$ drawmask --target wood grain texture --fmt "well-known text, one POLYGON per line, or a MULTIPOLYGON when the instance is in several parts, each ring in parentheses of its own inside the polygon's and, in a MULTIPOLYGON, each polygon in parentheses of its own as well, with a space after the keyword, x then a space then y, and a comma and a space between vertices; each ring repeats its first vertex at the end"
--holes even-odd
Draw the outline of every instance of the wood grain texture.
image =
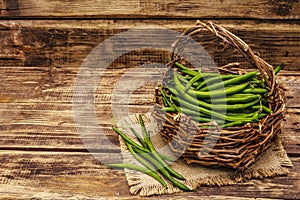
MULTIPOLYGON (((0 166, 1 190, 5 197, 18 198, 45 198, 51 196, 58 198, 95 198, 100 197, 121 198, 140 198, 130 196, 122 171, 109 170, 103 166, 87 152, 73 121, 72 108, 72 84, 68 84, 58 87, 50 84, 45 91, 52 91, 52 93, 45 92, 26 97, 26 93, 32 95, 33 88, 39 85, 38 81, 32 85, 23 84, 33 77, 45 78, 48 74, 40 74, 38 69, 29 67, 27 75, 15 76, 23 73, 26 67, 17 67, 11 68, 5 67, 9 73, 2 77, 7 85, 11 79, 11 84, 5 86, 11 92, 1 93, 0 113, 1 117, 0 124, 0 158, 2 162, 0 166), (13 92, 20 88, 16 96, 13 92)), ((178 198, 190 198, 195 199, 209 195, 221 198, 227 198, 224 194, 238 198, 243 197, 274 197, 297 198, 299 174, 298 166, 300 141, 298 134, 299 130, 299 101, 297 101, 299 78, 294 71, 294 76, 289 75, 290 71, 283 71, 280 80, 288 88, 288 112, 284 126, 284 144, 294 163, 290 177, 280 177, 273 179, 256 180, 234 186, 201 189, 195 193, 187 195, 162 196, 163 199, 178 198)), ((98 118, 99 122, 108 138, 98 138, 93 135, 88 136, 93 140, 99 141, 99 145, 94 149, 104 160, 112 157, 120 158, 117 153, 118 147, 107 146, 108 139, 118 145, 118 138, 110 129, 112 114, 110 105, 113 85, 118 81, 120 77, 111 75, 122 73, 123 69, 114 69, 106 73, 103 83, 99 83, 99 87, 95 103, 98 118)), ((131 96, 130 109, 132 113, 147 111, 151 105, 153 87, 147 85, 137 89, 136 93, 131 96)), ((148 76, 134 76, 138 79, 142 79, 148 76)), ((61 71, 60 74, 68 74, 68 71, 61 71)), ((70 79, 68 83, 73 83, 74 79, 70 79)), ((54 79, 59 82, 58 78, 54 79)))
MULTIPOLYGON (((61 67, 59 74, 51 77, 48 73, 41 72, 39 68, 16 67, 12 68, 7 67, 5 68, 0 68, 0 72, 3 69, 0 95, 0 112, 2 117, 0 121, 0 132, 4 140, 0 141, 0 148, 4 149, 19 148, 26 148, 50 150, 52 149, 68 151, 84 151, 84 147, 76 129, 76 124, 74 123, 73 96, 73 86, 76 78, 75 72, 61 67), (57 83, 67 81, 63 84, 51 84, 54 79, 57 83), (42 82, 48 87, 43 88, 42 82)), ((106 71, 97 86, 94 101, 95 110, 99 125, 107 137, 95 137, 96 134, 83 135, 87 139, 98 139, 100 147, 96 146, 94 148, 99 150, 103 150, 112 148, 105 144, 110 141, 114 144, 118 144, 118 138, 114 135, 110 129, 112 119, 121 116, 142 112, 144 113, 151 110, 153 103, 154 89, 157 83, 147 84, 137 88, 133 88, 134 91, 128 96, 128 90, 123 90, 115 91, 116 83, 122 84, 121 76, 117 75, 124 73, 124 69, 111 69, 106 71)), ((292 141, 299 141, 295 145, 293 152, 300 149, 296 146, 300 143, 299 137, 295 134, 299 129, 299 111, 300 105, 298 100, 300 87, 300 79, 299 72, 293 72, 294 76, 289 75, 291 71, 281 71, 279 80, 287 89, 287 99, 288 113, 286 116, 286 123, 284 127, 286 131, 286 137, 295 137, 292 141)), ((138 82, 149 79, 150 73, 136 73, 144 69, 135 68, 138 71, 127 71, 127 77, 133 77, 138 82)), ((85 99, 85 94, 75 94, 80 96, 80 98, 85 99)), ((114 146, 111 150, 116 151, 118 148, 114 146)))
MULTIPOLYGON (((31 66, 51 66, 46 73, 54 73, 62 67, 78 67, 89 53, 99 44, 105 40, 116 34, 126 30, 142 28, 165 28, 180 32, 186 28, 194 26, 195 20, 180 20, 180 23, 170 20, 144 20, 140 21, 136 20, 123 20, 119 21, 109 20, 93 20, 89 21, 83 20, 55 20, 51 21, 33 20, 21 20, 16 22, 6 21, 1 21, 0 26, 0 33, 4 42, 0 44, 0 62, 1 66, 16 66, 20 65, 31 66)), ((268 62, 273 65, 284 63, 287 70, 298 70, 299 62, 299 44, 300 24, 296 22, 292 24, 278 21, 276 22, 251 21, 216 21, 240 37, 246 42, 268 62)), ((243 63, 245 62, 241 56, 228 47, 221 43, 217 43, 214 37, 205 38, 206 42, 199 41, 202 46, 208 51, 216 63, 220 65, 236 61, 243 63)), ((140 57, 130 57, 130 60, 124 57, 119 60, 118 66, 123 68, 127 65, 137 65, 141 63, 140 57)), ((143 38, 136 36, 140 46, 143 46, 143 38)), ((150 51, 148 54, 152 53, 152 59, 155 58, 154 53, 150 51)), ((150 57, 143 57, 149 61, 150 57)), ((164 38, 159 38, 163 42, 164 38)), ((157 54, 157 59, 160 59, 157 54)))
MULTIPOLYGON (((155 70, 145 73, 139 66, 149 62, 167 63, 168 52, 145 50, 134 51, 120 57, 107 68, 96 86, 96 93, 94 97, 94 106, 99 126, 105 135, 99 135, 95 132, 83 135, 78 131, 78 124, 74 121, 73 104, 74 84, 83 61, 98 44, 113 36, 124 31, 136 28, 164 28, 180 32, 193 25, 196 19, 213 19, 242 38, 270 64, 277 65, 284 62, 285 66, 279 77, 279 81, 287 87, 287 112, 283 126, 283 135, 284 145, 294 165, 288 177, 278 177, 259 180, 252 180, 232 186, 218 187, 204 187, 195 192, 150 197, 149 199, 235 199, 271 198, 299 199, 300 187, 300 139, 299 135, 300 125, 300 90, 299 55, 300 44, 299 1, 280 0, 238 1, 233 0, 205 1, 188 0, 184 1, 120 1, 90 0, 86 1, 48 0, 0 0, 0 66, 0 199, 145 199, 130 195, 124 172, 107 168, 102 162, 121 159, 118 136, 111 130, 112 118, 119 115, 123 116, 127 108, 129 113, 145 113, 152 107, 153 89, 156 84, 150 83, 135 88, 128 101, 118 101, 117 110, 112 110, 111 102, 128 97, 128 90, 114 90, 125 76, 132 77, 136 82, 153 78, 152 74, 160 75, 155 70), (88 150, 86 144, 90 145, 93 155, 88 150)), ((234 61, 244 62, 225 45, 215 46, 215 40, 211 36, 203 44, 208 50, 218 65, 234 61)), ((134 35, 137 39, 137 45, 143 45, 142 36, 134 35)), ((167 37, 154 40, 158 43, 164 41, 167 37)), ((84 116, 87 122, 90 116, 84 116)), ((82 102, 85 102, 82 94, 82 102)))
MULTIPOLYGON (((50 195, 57 193, 61 195, 70 195, 74 196, 79 195, 85 195, 97 197, 106 196, 114 196, 116 192, 122 195, 128 195, 128 190, 123 170, 112 170, 103 165, 94 157, 87 153, 47 152, 33 152, 11 151, 1 151, 1 175, 0 182, 1 188, 8 186, 12 189, 15 186, 20 187, 20 186, 32 192, 40 193, 44 192, 50 195), (113 181, 117 179, 119 181, 113 181)), ((102 162, 113 158, 119 162, 123 158, 118 154, 105 154, 101 153, 96 155, 100 157, 102 162)), ((17 193, 22 196, 21 190, 24 193, 22 189, 17 193)), ((32 193, 31 195, 36 195, 32 193)))
POLYGON ((158 18, 162 17, 169 18, 241 18, 264 19, 299 19, 299 1, 295 0, 261 0, 257 1, 249 0, 244 1, 228 0, 211 1, 207 0, 202 1, 192 0, 181 1, 175 0, 160 1, 160 0, 147 1, 143 0, 118 1, 114 0, 91 0, 83 1, 77 0, 73 1, 57 0, 16 0, 12 1, 8 0, 2 0, 0 6, 1 16, 6 17, 35 17, 58 18, 67 17, 72 18, 76 17, 107 18, 158 18))
MULTIPOLYGON (((69 197, 82 199, 89 198, 100 198, 104 197, 108 198, 129 199, 142 199, 138 197, 130 195, 126 184, 123 170, 114 170, 110 169, 98 162, 95 158, 88 154, 76 153, 51 153, 43 152, 39 153, 11 151, 1 151, 0 156, 3 161, 0 166, 0 180, 1 182, 0 193, 7 193, 12 197, 19 198, 49 198, 47 197, 58 198, 69 197)), ((290 199, 297 199, 299 188, 299 165, 300 159, 291 157, 292 161, 294 165, 288 177, 282 177, 268 178, 260 180, 252 180, 242 183, 236 185, 219 187, 201 187, 198 191, 190 193, 182 193, 170 195, 165 195, 158 197, 161 199, 174 199, 178 198, 189 199, 197 199, 212 196, 223 198, 227 196, 231 196, 231 198, 246 197, 251 198, 255 197, 266 198, 277 198, 284 197, 290 199)), ((98 156, 105 158, 114 157, 117 159, 121 157, 117 154, 102 154, 98 156)), ((148 199, 158 199, 155 196, 148 199)))

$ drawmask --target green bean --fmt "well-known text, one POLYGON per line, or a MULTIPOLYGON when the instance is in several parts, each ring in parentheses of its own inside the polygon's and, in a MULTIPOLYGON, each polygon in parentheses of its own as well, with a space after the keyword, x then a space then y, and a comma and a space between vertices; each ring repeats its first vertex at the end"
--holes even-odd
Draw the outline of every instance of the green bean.
POLYGON ((202 99, 206 102, 209 102, 213 104, 218 104, 223 103, 232 104, 245 103, 257 100, 258 99, 262 97, 258 94, 249 94, 251 95, 247 95, 239 97, 230 95, 225 98, 220 98, 206 99, 202 99))
POLYGON ((160 92, 163 98, 163 100, 167 106, 171 107, 175 107, 174 106, 170 101, 168 101, 167 95, 164 90, 161 89, 160 92))
MULTIPOLYGON (((185 70, 194 72, 196 72, 187 67, 177 62, 175 62, 175 66, 182 70, 185 70)), ((195 73, 200 74, 198 72, 195 73)))
MULTIPOLYGON (((228 88, 225 90, 224 90, 209 92, 195 91, 189 90, 186 92, 192 96, 195 95, 200 98, 205 98, 216 97, 228 95, 237 93, 245 89, 249 84, 250 83, 245 83, 234 87, 228 88)), ((184 91, 184 87, 180 82, 178 79, 177 74, 178 73, 174 73, 174 77, 175 87, 179 88, 177 89, 183 91, 184 91)))
MULTIPOLYGON (((224 115, 218 112, 212 111, 202 107, 198 106, 197 106, 186 101, 181 100, 175 97, 171 97, 174 98, 180 102, 179 104, 189 109, 186 109, 182 107, 178 108, 181 109, 178 111, 187 114, 194 115, 198 116, 202 114, 200 113, 210 116, 212 116, 219 119, 224 120, 224 119, 228 121, 236 121, 241 119, 229 116, 224 115)), ((176 112, 175 108, 174 110, 170 109, 167 111, 176 112)), ((162 110, 166 111, 168 110, 164 109, 162 110)))
POLYGON ((141 126, 142 132, 144 136, 145 142, 146 142, 149 149, 152 154, 163 167, 173 176, 179 179, 184 180, 186 179, 181 175, 172 169, 173 168, 168 167, 167 163, 164 161, 155 149, 151 141, 150 136, 144 124, 144 122, 141 115, 139 115, 139 121, 141 126))
POLYGON ((234 126, 239 126, 243 125, 247 123, 252 123, 256 122, 260 119, 261 119, 266 116, 263 112, 262 114, 259 114, 255 117, 251 117, 253 118, 247 119, 245 121, 245 119, 237 121, 227 123, 221 126, 222 128, 226 128, 234 126))
POLYGON ((282 65, 284 64, 277 66, 274 70, 275 75, 277 75, 280 71, 282 69, 282 65))
POLYGON ((232 98, 242 98, 257 96, 259 95, 260 96, 259 94, 254 94, 248 93, 250 94, 244 93, 236 93, 238 94, 227 95, 227 97, 232 98))
MULTIPOLYGON (((141 146, 132 140, 128 137, 123 132, 118 129, 114 127, 111 128, 122 137, 125 142, 130 144, 135 147, 146 153, 150 153, 150 150, 141 146)), ((164 159, 169 161, 174 162, 174 159, 170 158, 170 157, 163 154, 160 154, 160 156, 164 159)))
POLYGON ((234 78, 229 79, 221 82, 218 82, 214 84, 207 86, 201 89, 201 91, 210 91, 218 89, 224 87, 228 85, 240 83, 240 82, 245 81, 257 75, 258 72, 256 71, 252 71, 254 72, 250 72, 243 75, 237 76, 234 78))
POLYGON ((168 107, 164 107, 160 109, 163 111, 168 112, 179 112, 191 117, 197 119, 202 122, 208 122, 208 119, 211 117, 208 115, 206 115, 202 113, 192 110, 191 110, 187 108, 181 107, 180 110, 175 110, 174 108, 168 107), (199 120, 200 118, 203 120, 199 120), (199 118, 199 119, 197 118, 198 116, 199 118))
POLYGON ((250 113, 226 113, 226 115, 234 117, 239 117, 244 118, 253 117, 254 113, 254 112, 250 113))
POLYGON ((138 140, 143 147, 146 148, 147 148, 147 144, 146 143, 143 139, 138 133, 136 130, 131 127, 132 128, 130 128, 132 132, 138 140))
MULTIPOLYGON (((189 84, 189 81, 187 80, 182 76, 178 74, 178 80, 185 85, 189 84)), ((191 86, 194 87, 198 84, 196 83, 195 83, 191 86)), ((187 88, 186 91, 188 90, 187 88)))
POLYGON ((190 189, 182 183, 173 178, 167 169, 157 160, 156 160, 154 155, 152 153, 152 157, 150 154, 146 154, 142 152, 138 149, 133 148, 135 149, 133 150, 142 155, 140 156, 142 156, 156 167, 161 174, 167 179, 175 186, 185 191, 193 191, 190 189))
POLYGON ((259 119, 261 119, 267 116, 267 115, 268 114, 263 113, 259 114, 258 120, 259 119))
POLYGON ((171 88, 168 89, 173 93, 173 94, 177 96, 177 97, 172 96, 170 98, 177 102, 186 106, 191 106, 187 104, 186 105, 185 101, 178 98, 180 96, 184 98, 187 101, 193 104, 194 105, 201 106, 208 109, 213 110, 226 110, 228 111, 239 110, 241 109, 250 107, 256 104, 260 101, 260 96, 257 96, 256 100, 253 101, 248 103, 242 104, 229 105, 227 104, 215 104, 217 105, 207 103, 203 101, 199 101, 199 100, 191 96, 190 95, 179 90, 175 90, 171 88))
POLYGON ((253 120, 258 121, 259 115, 261 111, 259 110, 257 111, 256 111, 252 117, 253 120))
MULTIPOLYGON (((186 85, 190 83, 188 82, 193 78, 193 76, 190 80, 189 77, 181 76, 183 75, 178 74, 178 78, 182 83, 186 85)), ((192 87, 196 87, 199 83, 195 82, 197 83, 193 83, 192 86, 192 87)))
POLYGON ((168 106, 169 106, 166 100, 164 99, 166 98, 162 98, 163 100, 163 105, 167 107, 168 106))
POLYGON ((191 88, 192 85, 200 79, 202 79, 202 75, 200 74, 198 75, 193 77, 188 83, 185 88, 185 92, 186 91, 191 88))
POLYGON ((139 171, 146 174, 150 176, 156 180, 163 185, 164 189, 165 187, 166 189, 167 185, 163 179, 156 173, 150 170, 143 167, 131 164, 106 164, 107 166, 115 168, 123 169, 125 168, 133 170, 139 171))
POLYGON ((161 153, 158 153, 161 157, 163 159, 170 162, 174 162, 177 160, 173 158, 161 153))
POLYGON ((188 116, 192 117, 193 120, 197 122, 210 122, 211 120, 209 116, 202 113, 197 112, 183 107, 180 108, 180 110, 177 110, 172 107, 164 107, 160 109, 165 112, 169 112, 182 113, 188 116))
POLYGON ((175 107, 162 107, 161 110, 165 112, 181 112, 175 109, 173 108, 175 107))
POLYGON ((177 62, 176 61, 175 66, 180 69, 181 73, 182 71, 183 73, 194 77, 195 76, 199 75, 200 74, 203 76, 201 77, 210 77, 215 76, 220 74, 216 72, 201 72, 201 74, 199 71, 195 71, 177 62))
POLYGON ((253 86, 257 85, 257 87, 260 87, 265 88, 265 84, 264 79, 260 80, 256 78, 252 78, 251 80, 250 78, 251 86, 255 85, 253 86), (254 83, 256 84, 253 84, 254 83))
POLYGON ((210 83, 219 82, 217 81, 225 80, 237 77, 239 75, 219 75, 221 76, 217 76, 209 78, 206 79, 197 86, 195 90, 199 90, 200 89, 204 86, 209 84, 210 83))
POLYGON ((195 71, 191 70, 186 70, 182 69, 184 70, 179 70, 185 74, 193 77, 199 75, 199 73, 195 71))
POLYGON ((135 159, 143 165, 145 166, 143 167, 145 167, 153 172, 157 173, 156 172, 156 171, 148 162, 144 160, 144 158, 139 155, 134 151, 132 146, 130 144, 126 143, 126 145, 129 151, 135 159))
POLYGON ((264 94, 268 93, 268 90, 264 88, 246 88, 248 89, 244 89, 242 92, 242 93, 257 94, 264 94))
POLYGON ((199 72, 189 69, 191 68, 186 67, 181 64, 177 62, 175 62, 175 66, 180 69, 180 71, 186 74, 191 76, 195 76, 199 75, 199 72))
POLYGON ((193 116, 197 116, 201 114, 203 115, 203 114, 189 109, 183 108, 185 107, 180 107, 180 109, 177 109, 179 110, 169 107, 164 107, 160 110, 167 112, 179 112, 184 114, 193 116))
POLYGON ((128 137, 121 131, 118 129, 114 127, 112 127, 113 130, 121 136, 124 141, 132 145, 133 146, 134 146, 142 151, 149 153, 151 151, 141 146, 132 140, 128 137))
MULTIPOLYGON (((183 76, 179 74, 177 74, 178 78, 178 80, 184 84, 185 86, 186 84, 185 91, 186 91, 192 87, 196 89, 194 90, 198 90, 196 88, 205 81, 203 80, 200 82, 196 82, 194 81, 199 81, 199 77, 203 78, 204 77, 202 76, 206 76, 206 72, 204 75, 201 74, 193 77, 189 80, 188 77, 183 76)), ((217 78, 218 80, 222 79, 222 81, 228 79, 233 77, 231 76, 235 76, 235 77, 238 75, 216 75, 210 78, 217 78)), ((210 79, 209 77, 208 79, 210 79)))
POLYGON ((147 130, 146 129, 143 119, 141 115, 138 115, 139 119, 139 122, 141 127, 141 131, 144 138, 144 140, 149 150, 152 151, 154 148, 150 139, 150 136, 147 130))
POLYGON ((263 109, 267 114, 271 114, 274 112, 272 110, 264 105, 257 105, 259 106, 254 106, 251 108, 256 109, 263 109))

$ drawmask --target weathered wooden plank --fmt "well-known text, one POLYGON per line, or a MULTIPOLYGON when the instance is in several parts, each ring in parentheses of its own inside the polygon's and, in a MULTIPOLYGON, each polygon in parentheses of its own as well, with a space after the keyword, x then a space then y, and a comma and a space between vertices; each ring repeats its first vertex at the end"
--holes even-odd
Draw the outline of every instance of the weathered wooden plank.
MULTIPOLYGON (((4 103, 0 104, 0 113, 1 117, 0 124, 0 132, 2 140, 0 140, 0 149, 22 149, 46 151, 86 151, 86 144, 95 151, 101 152, 106 151, 119 151, 117 135, 111 129, 112 119, 121 116, 138 113, 145 113, 151 110, 152 106, 139 104, 135 105, 123 105, 119 111, 112 111, 111 104, 95 104, 95 109, 97 118, 102 136, 97 133, 82 133, 75 128, 82 125, 74 123, 74 117, 72 108, 72 104, 66 104, 51 102, 43 102, 41 103, 4 103), (128 107, 129 113, 121 112, 128 107)), ((299 155, 300 149, 300 138, 298 133, 300 129, 299 118, 300 113, 299 108, 288 108, 288 112, 283 127, 285 141, 289 147, 288 152, 294 155, 299 155)), ((84 120, 92 119, 91 116, 86 116, 84 120)))
MULTIPOLYGON (((4 197, 0 197, 0 199, 9 199, 11 200, 18 199, 22 198, 23 200, 42 199, 48 199, 46 198, 50 197, 53 199, 62 199, 71 200, 76 199, 81 200, 99 200, 99 198, 105 199, 105 197, 88 197, 80 195, 74 194, 71 195, 67 194, 61 194, 49 192, 45 192, 37 191, 32 190, 28 191, 28 188, 19 186, 10 187, 4 186, 6 192, 4 195, 4 197)), ((248 197, 250 198, 237 196, 236 197, 232 196, 222 195, 210 195, 212 196, 202 195, 200 196, 196 194, 196 195, 189 194, 183 193, 185 194, 166 195, 160 196, 159 199, 163 199, 174 200, 179 199, 179 198, 183 200, 196 199, 207 199, 218 200, 222 199, 231 200, 251 200, 254 198, 248 197)), ((138 200, 145 199, 145 197, 134 196, 124 195, 120 196, 117 192, 116 195, 112 197, 111 195, 109 198, 111 200, 138 200)), ((156 196, 154 197, 147 197, 147 199, 157 199, 158 197, 156 196)), ((259 198, 259 200, 269 200, 269 198, 259 198)))
MULTIPOLYGON (((40 103, 44 102, 48 103, 52 102, 59 103, 73 103, 73 94, 83 98, 88 94, 81 94, 73 90, 76 79, 76 74, 77 70, 73 69, 63 68, 57 69, 54 73, 52 69, 41 67, 6 67, 2 66, 0 69, 0 77, 2 81, 0 84, 0 103, 40 103)), ((119 104, 146 105, 150 105, 153 103, 154 89, 161 79, 164 68, 160 71, 149 68, 146 73, 144 68, 133 67, 135 68, 115 69, 107 69, 101 76, 101 78, 96 86, 95 94, 92 93, 95 104, 110 104, 115 103, 119 104), (125 87, 117 87, 119 86, 128 85, 129 80, 131 84, 129 87, 132 93, 130 95, 125 87), (139 86, 139 83, 145 82, 145 80, 149 80, 143 86, 139 86), (130 80, 133 76, 134 83, 130 80), (129 100, 127 103, 125 99, 129 100)), ((279 78, 279 82, 287 88, 287 107, 300 107, 300 103, 298 100, 300 96, 300 74, 297 70, 293 72, 287 71, 281 71, 279 78), (287 72, 294 75, 286 74, 287 72)))
MULTIPOLYGON (((6 185, 11 188, 15 186, 21 186, 27 188, 28 191, 43 192, 50 193, 66 194, 71 195, 72 193, 76 195, 90 195, 94 197, 109 196, 113 196, 117 193, 120 195, 128 195, 128 187, 125 181, 124 172, 120 170, 111 170, 102 164, 94 157, 90 154, 86 153, 68 153, 58 152, 54 153, 42 152, 3 151, 2 151, 0 154, 1 159, 0 170, 0 188, 1 196, 5 195, 5 190, 3 191, 2 186, 6 185)), ((121 162, 122 158, 120 154, 97 154, 97 156, 101 157, 101 161, 105 163, 105 159, 110 161, 113 159, 117 162, 121 162)), ((9 191, 6 194, 10 195, 9 191)))
MULTIPOLYGON (((35 20, 20 20, 16 21, 1 21, 3 29, 0 29, 4 42, 0 44, 0 66, 16 66, 20 65, 31 66, 47 66, 55 74, 60 68, 73 67, 77 69, 90 52, 100 43, 114 35, 123 31, 135 28, 164 28, 181 32, 186 28, 194 25, 195 20, 93 20, 89 21, 85 20, 55 20, 51 21, 35 20)), ((268 62, 273 65, 277 65, 284 62, 286 70, 299 70, 299 55, 300 42, 299 37, 300 25, 298 21, 291 23, 283 21, 239 20, 235 21, 231 20, 218 20, 217 22, 232 31, 243 39, 268 62)), ((232 61, 238 61, 244 63, 242 58, 237 53, 221 44, 216 47, 215 37, 207 37, 208 41, 200 43, 211 55, 218 64, 226 64, 232 61)), ((153 51, 148 51, 147 54, 132 55, 124 56, 115 62, 112 67, 136 66, 147 61, 162 61, 161 53, 158 54, 153 51)), ((154 42, 163 43, 169 39, 167 34, 160 37, 156 37, 154 42)), ((143 46, 143 36, 134 35, 137 39, 137 46, 143 46)))
POLYGON ((24 55, 21 49, 22 49, 22 42, 20 39, 22 38, 21 34, 21 30, 20 30, 17 22, 13 21, 2 21, 4 22, 0 22, 0 64, 5 63, 8 65, 17 65, 15 66, 22 65, 24 62, 24 55))
MULTIPOLYGON (((8 197, 41 198, 53 198, 66 197, 81 198, 85 197, 94 198, 125 198, 140 199, 140 197, 130 195, 127 183, 125 179, 123 170, 113 170, 106 167, 89 154, 85 153, 65 153, 59 152, 55 153, 41 152, 0 151, 0 157, 2 161, 0 164, 0 193, 2 198, 8 197)), ((297 199, 299 194, 299 180, 300 176, 299 169, 300 159, 291 157, 294 167, 290 169, 290 173, 288 176, 269 178, 258 180, 252 180, 242 183, 236 185, 220 187, 201 187, 196 192, 188 193, 181 193, 159 196, 164 199, 198 199, 202 197, 213 196, 221 198, 225 196, 255 198, 280 198, 297 199)), ((121 159, 119 154, 98 154, 103 158, 109 159, 113 157, 116 159, 121 159)), ((156 195, 149 199, 157 199, 156 195)))
MULTIPOLYGON (((155 20, 135 21, 119 21, 101 20, 89 21, 81 20, 45 21, 41 20, 32 21, 21 20, 14 24, 1 21, 0 33, 3 38, 0 44, 0 133, 1 137, 0 144, 0 179, 2 183, 0 187, 0 198, 45 198, 50 197, 65 198, 98 198, 104 196, 110 199, 125 199, 132 198, 129 194, 123 172, 110 170, 100 164, 87 152, 77 131, 73 120, 72 109, 72 89, 79 67, 83 60, 98 43, 123 30, 143 26, 153 26, 155 20)), ((179 198, 193 199, 213 197, 221 199, 223 194, 233 196, 237 199, 241 197, 288 198, 298 199, 299 187, 299 119, 299 78, 298 74, 299 38, 299 24, 278 23, 273 24, 251 21, 230 21, 228 27, 243 35, 250 41, 252 37, 263 37, 252 44, 256 47, 265 47, 261 53, 275 64, 283 60, 296 72, 286 71, 280 78, 290 89, 288 93, 288 113, 284 127, 284 144, 295 165, 290 176, 249 182, 235 186, 226 187, 206 188, 190 195, 183 194, 168 195, 161 197, 166 199, 179 198), (271 44, 275 44, 275 48, 267 49, 271 44), (281 29, 279 33, 270 32, 281 29), (256 27, 257 34, 252 28, 256 27), (271 35, 263 38, 264 34, 271 35)), ((157 60, 162 59, 149 53, 150 57, 143 57, 131 56, 132 60, 125 58, 120 59, 106 72, 104 77, 97 87, 97 94, 95 98, 95 105, 100 126, 106 134, 107 138, 99 137, 99 146, 95 146, 95 150, 106 159, 110 159, 112 154, 118 151, 118 138, 110 129, 113 117, 110 104, 112 99, 112 92, 122 75, 128 71, 130 65, 137 65, 145 63, 150 58, 157 60), (116 144, 115 148, 108 149, 108 141, 116 144)), ((150 84, 139 88, 131 97, 129 109, 132 113, 149 111, 153 88, 150 84)), ((189 25, 191 21, 185 21, 179 26, 177 21, 161 20, 158 24, 166 28, 181 30, 189 25)), ((225 55, 220 51, 216 58, 225 59, 225 55)), ((87 139, 95 140, 95 135, 86 135, 87 139)), ((138 74, 133 74, 137 79, 146 77, 138 74)), ((118 158, 119 154, 114 154, 118 158)))
POLYGON ((212 1, 206 0, 200 2, 196 0, 188 0, 183 2, 171 0, 165 1, 154 0, 150 2, 143 0, 118 1, 114 0, 90 0, 83 2, 79 0, 73 1, 69 1, 57 0, 53 1, 47 0, 17 0, 13 1, 5 0, 1 0, 1 16, 6 17, 45 17, 49 18, 62 17, 73 17, 110 18, 157 18, 161 17, 174 18, 240 18, 267 19, 299 19, 299 2, 294 0, 290 1, 280 0, 281 1, 269 0, 261 0, 257 1, 247 0, 242 2, 234 0, 222 1, 212 1))

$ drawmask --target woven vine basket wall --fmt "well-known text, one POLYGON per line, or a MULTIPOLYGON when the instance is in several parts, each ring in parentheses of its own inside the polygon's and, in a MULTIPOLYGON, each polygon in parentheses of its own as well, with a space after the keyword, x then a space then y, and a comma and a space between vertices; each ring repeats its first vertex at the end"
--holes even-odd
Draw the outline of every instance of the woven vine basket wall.
MULTIPOLYGON (((232 127, 222 129, 217 126, 212 126, 209 128, 199 128, 199 124, 195 123, 189 116, 176 113, 161 112, 161 108, 163 104, 160 100, 157 100, 156 109, 154 109, 153 115, 159 122, 160 133, 176 155, 180 156, 189 164, 195 163, 207 166, 220 166, 227 167, 241 171, 249 167, 256 161, 260 154, 268 148, 275 140, 277 136, 281 131, 281 124, 285 110, 284 93, 277 83, 273 67, 252 51, 251 47, 238 37, 224 28, 212 22, 207 23, 197 22, 196 26, 185 30, 172 47, 173 47, 173 54, 169 66, 171 70, 175 62, 184 62, 184 58, 179 57, 179 52, 184 51, 182 45, 185 39, 196 35, 204 31, 208 32, 213 36, 222 40, 221 41, 230 44, 243 55, 243 57, 253 68, 258 69, 261 79, 264 79, 266 86, 269 91, 268 96, 269 108, 273 110, 273 113, 266 116, 257 123, 249 123, 242 126, 232 127)), ((241 69, 235 66, 229 70, 226 68, 218 68, 220 73, 239 73, 241 69)))

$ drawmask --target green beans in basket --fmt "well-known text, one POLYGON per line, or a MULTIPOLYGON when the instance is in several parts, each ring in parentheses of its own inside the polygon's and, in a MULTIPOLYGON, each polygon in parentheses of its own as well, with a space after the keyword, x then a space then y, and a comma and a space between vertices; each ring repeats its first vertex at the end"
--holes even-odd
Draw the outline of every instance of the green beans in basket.
MULTIPOLYGON (((286 108, 285 103, 284 91, 277 81, 276 75, 282 67, 273 67, 252 50, 251 46, 225 28, 212 22, 205 22, 197 21, 196 25, 185 30, 172 45, 172 54, 167 65, 169 69, 155 92, 155 107, 152 114, 159 126, 159 133, 175 155, 180 157, 188 164, 198 164, 210 167, 227 167, 235 170, 242 171, 253 165, 257 160, 260 154, 272 145, 281 131, 281 126, 286 108), (233 48, 231 52, 236 51, 241 53, 241 63, 229 63, 221 67, 211 68, 213 71, 203 71, 212 64, 206 66, 205 61, 202 69, 196 69, 193 62, 180 54, 186 50, 186 39, 191 38, 202 42, 206 41, 207 34, 211 34, 217 40, 212 40, 214 47, 225 44, 233 48)), ((228 60, 232 59, 227 51, 228 60)))
MULTIPOLYGON (((260 74, 256 71, 251 71, 240 75, 236 74, 220 74, 215 72, 203 73, 191 69, 177 62, 173 65, 179 69, 173 71, 173 75, 168 77, 170 79, 166 84, 161 86, 158 97, 162 99, 164 107, 161 110, 165 112, 176 113, 182 113, 191 117, 191 119, 198 123, 204 122, 202 123, 212 122, 212 119, 217 119, 217 124, 221 123, 220 127, 227 128, 233 126, 241 126, 248 123, 257 123, 260 119, 273 112, 268 106, 268 97, 266 94, 270 91, 264 87, 264 80, 259 78, 260 74), (248 112, 252 110, 252 114, 248 112), (224 120, 223 123, 219 120, 224 120)), ((274 71, 277 74, 281 68, 279 65, 274 71)))
POLYGON ((137 131, 131 128, 131 130, 140 144, 137 143, 131 139, 124 133, 114 126, 113 129, 117 134, 121 136, 127 146, 128 150, 137 161, 145 167, 132 164, 126 164, 122 163, 116 164, 107 164, 107 166, 124 169, 125 168, 138 171, 146 174, 150 176, 159 182, 163 187, 162 193, 167 187, 167 185, 164 179, 168 180, 172 184, 182 190, 187 191, 193 191, 178 180, 186 180, 183 176, 174 170, 167 164, 165 160, 175 160, 157 152, 155 148, 152 143, 149 132, 147 131, 143 120, 141 115, 139 115, 139 120, 142 134, 142 138, 137 131))

